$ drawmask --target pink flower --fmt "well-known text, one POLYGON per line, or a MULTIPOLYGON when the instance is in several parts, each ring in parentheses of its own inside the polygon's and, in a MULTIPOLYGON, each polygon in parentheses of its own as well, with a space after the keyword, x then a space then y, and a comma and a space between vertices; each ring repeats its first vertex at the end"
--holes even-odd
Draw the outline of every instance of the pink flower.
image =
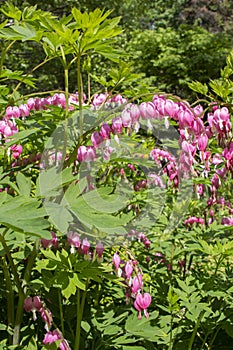
POLYGON ((196 116, 200 118, 202 118, 204 116, 203 111, 204 113, 203 106, 199 105, 198 105, 194 107, 193 110, 196 116))
POLYGON ((26 312, 29 312, 35 310, 39 311, 41 309, 42 305, 40 298, 37 296, 33 296, 35 297, 29 297, 25 298, 24 303, 24 308, 26 312))
POLYGON ((110 138, 111 129, 109 125, 107 123, 103 123, 100 130, 100 137, 101 135, 102 139, 105 139, 110 138))
POLYGON ((183 129, 187 127, 190 128, 192 127, 194 119, 194 117, 192 113, 189 109, 182 110, 180 109, 177 114, 178 114, 179 122, 179 127, 183 129))
POLYGON ((20 156, 23 150, 23 147, 20 145, 14 145, 9 149, 11 149, 13 158, 16 159, 20 156))
POLYGON ((35 99, 33 98, 29 98, 27 102, 27 107, 28 105, 29 110, 35 109, 35 99))
POLYGON ((122 121, 121 117, 116 117, 112 119, 112 128, 113 132, 117 134, 121 134, 122 132, 122 121))
POLYGON ((222 223, 221 221, 222 225, 230 226, 233 226, 233 216, 232 218, 228 217, 224 217, 226 218, 222 218, 222 223))
POLYGON ((130 279, 132 275, 133 271, 133 268, 132 261, 127 261, 124 268, 127 280, 128 279, 130 279))
POLYGON ((200 151, 205 151, 206 148, 208 143, 208 138, 206 134, 202 134, 204 135, 200 135, 198 138, 198 147, 200 151))
POLYGON ((96 107, 100 107, 105 101, 106 103, 107 98, 107 94, 106 94, 100 93, 102 94, 95 94, 93 99, 92 102, 92 106, 96 107))
POLYGON ((221 183, 219 176, 216 174, 214 174, 211 180, 212 185, 211 187, 211 191, 214 191, 220 187, 221 183))
POLYGON ((177 116, 177 113, 179 109, 179 107, 176 102, 175 102, 171 100, 165 100, 164 103, 164 115, 168 116, 173 118, 177 116))
POLYGON ((58 248, 59 242, 57 237, 55 233, 51 231, 52 239, 48 240, 43 238, 41 240, 41 244, 44 249, 54 247, 56 249, 58 248))
POLYGON ((192 226, 194 223, 204 225, 204 219, 196 217, 190 217, 184 221, 185 226, 188 227, 188 225, 192 226))
POLYGON ((61 333, 56 329, 55 330, 47 332, 44 337, 43 342, 44 345, 48 344, 52 344, 54 342, 58 340, 62 340, 59 345, 59 349, 64 350, 70 350, 69 344, 68 343, 63 337, 61 333))
POLYGON ((101 258, 103 254, 104 250, 104 247, 101 241, 98 241, 97 245, 96 246, 96 252, 99 258, 101 258))
POLYGON ((143 120, 144 119, 151 119, 155 118, 157 114, 156 112, 155 105, 151 102, 142 102, 140 105, 139 110, 140 108, 140 114, 143 120))
POLYGON ((113 265, 114 263, 115 270, 118 270, 120 265, 121 261, 120 257, 118 253, 114 253, 114 255, 112 259, 113 265))
POLYGON ((147 186, 147 180, 139 180, 134 186, 134 190, 137 192, 141 190, 141 189, 145 189, 147 186))
POLYGON ((147 319, 149 316, 149 312, 148 314, 147 309, 151 303, 151 301, 152 299, 150 294, 149 293, 139 294, 141 293, 137 294, 136 299, 134 303, 134 306, 137 311, 138 311, 138 319, 140 319, 142 318, 141 313, 141 311, 144 311, 144 314, 147 319))
POLYGON ((133 123, 137 122, 139 120, 140 116, 140 111, 139 107, 135 104, 129 104, 128 107, 127 107, 130 113, 131 119, 133 123))
POLYGON ((87 238, 84 238, 82 242, 81 249, 83 254, 86 255, 89 253, 90 245, 89 240, 88 242, 87 238))
POLYGON ((83 145, 78 148, 77 157, 78 161, 80 162, 84 162, 88 163, 95 160, 96 156, 96 154, 95 149, 91 146, 85 146, 83 145))
POLYGON ((24 117, 29 116, 30 112, 30 110, 27 104, 21 104, 19 107, 20 113, 22 117, 24 117))
POLYGON ((10 106, 6 108, 6 116, 8 119, 13 118, 19 118, 21 114, 19 108, 17 106, 13 106, 13 107, 10 106))
POLYGON ((43 340, 43 344, 50 344, 56 341, 61 339, 59 334, 55 329, 54 331, 50 331, 46 333, 43 340))
POLYGON ((142 274, 140 274, 136 275, 133 279, 131 289, 132 293, 135 294, 139 291, 140 291, 143 285, 142 276, 142 274))
POLYGON ((121 114, 122 123, 123 127, 127 127, 130 128, 132 124, 132 121, 130 111, 129 111, 126 109, 124 109, 121 114))
POLYGON ((79 234, 77 232, 73 232, 71 231, 67 233, 67 244, 72 247, 72 246, 76 248, 79 248, 81 245, 81 240, 79 234))
POLYGON ((53 317, 53 316, 50 310, 48 309, 46 309, 42 307, 41 308, 39 311, 42 319, 45 323, 46 324, 45 327, 46 330, 50 329, 52 325, 53 317))
POLYGON ((104 139, 99 132, 95 131, 96 132, 93 132, 91 136, 91 140, 95 148, 99 148, 98 147, 104 140, 104 139))
POLYGON ((119 105, 123 104, 127 102, 127 99, 123 98, 122 95, 118 94, 117 95, 112 97, 110 100, 110 102, 113 102, 117 104, 118 105, 119 105))

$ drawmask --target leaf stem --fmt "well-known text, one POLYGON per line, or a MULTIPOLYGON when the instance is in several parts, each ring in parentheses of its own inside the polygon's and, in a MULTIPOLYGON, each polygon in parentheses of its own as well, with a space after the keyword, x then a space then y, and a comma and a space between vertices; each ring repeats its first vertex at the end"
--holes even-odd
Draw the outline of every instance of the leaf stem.
POLYGON ((21 282, 15 265, 13 260, 9 249, 6 243, 4 236, 8 230, 8 228, 7 227, 3 233, 4 234, 0 234, 0 241, 3 247, 11 268, 14 278, 15 283, 18 289, 19 294, 23 294, 23 290, 21 286, 21 282))
MULTIPOLYGON (((202 310, 198 318, 191 336, 189 343, 188 348, 187 350, 192 350, 192 347, 200 324, 205 312, 205 310, 202 310)), ((222 257, 221 255, 216 263, 216 265, 213 276, 211 277, 212 281, 212 286, 210 287, 213 287, 214 283, 217 273, 219 267, 221 262, 222 262, 222 257)), ((210 302, 210 298, 212 297, 208 297, 207 303, 208 302, 210 302)))
POLYGON ((82 82, 81 65, 81 55, 82 54, 78 53, 77 62, 77 76, 78 92, 79 110, 79 123, 80 139, 80 143, 82 142, 83 134, 83 119, 82 102, 83 95, 82 86, 82 82))
POLYGON ((64 319, 63 314, 62 303, 61 292, 59 288, 58 293, 59 308, 60 318, 61 324, 61 328, 63 336, 64 336, 64 319))
MULTIPOLYGON (((8 327, 11 327, 14 323, 14 290, 13 292, 10 276, 9 271, 7 265, 6 259, 3 256, 2 263, 4 275, 6 282, 6 290, 7 308, 7 321, 8 327)), ((12 337, 10 333, 8 337, 9 343, 10 344, 12 344, 12 337)))
POLYGON ((89 280, 88 278, 86 282, 86 287, 85 289, 82 293, 82 299, 81 296, 81 292, 79 288, 78 287, 77 294, 77 317, 76 330, 76 334, 75 341, 74 350, 79 350, 81 337, 81 325, 85 303, 87 293, 88 283, 89 285, 89 280))
POLYGON ((23 314, 24 301, 27 290, 27 285, 30 280, 31 274, 35 259, 36 258, 39 247, 39 240, 37 239, 34 245, 33 250, 28 260, 28 261, 24 274, 24 281, 25 287, 22 294, 20 292, 19 296, 16 314, 15 321, 13 339, 13 345, 19 345, 20 339, 20 327, 22 322, 23 314))

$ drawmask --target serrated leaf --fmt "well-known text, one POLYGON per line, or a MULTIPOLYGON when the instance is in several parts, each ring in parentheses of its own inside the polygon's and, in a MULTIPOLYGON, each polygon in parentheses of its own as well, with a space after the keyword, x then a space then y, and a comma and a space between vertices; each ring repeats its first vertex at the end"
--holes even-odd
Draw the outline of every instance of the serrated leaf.
POLYGON ((195 82, 188 83, 189 88, 196 92, 200 93, 204 95, 206 95, 208 92, 208 86, 205 84, 200 83, 200 82, 197 81, 195 82))
POLYGON ((150 320, 156 319, 159 315, 157 311, 155 311, 151 313, 149 318, 143 318, 140 320, 137 319, 137 315, 133 315, 129 316, 126 322, 125 327, 126 331, 136 336, 141 337, 150 341, 158 341, 159 338, 163 338, 167 337, 167 333, 166 333, 162 330, 156 326, 151 326, 150 322, 152 321, 150 320))
POLYGON ((7 148, 21 140, 29 139, 27 138, 32 135, 37 133, 40 129, 38 128, 34 128, 32 129, 31 129, 20 131, 7 139, 9 139, 9 143, 8 141, 5 146, 7 147, 7 148))
MULTIPOLYGON (((49 227, 49 223, 44 217, 46 213, 43 208, 40 208, 41 203, 33 198, 27 198, 26 201, 24 196, 19 196, 15 197, 7 197, 7 200, 1 205, 0 210, 0 223, 5 226, 11 228, 16 231, 27 234, 31 234, 40 237, 49 237, 49 232, 45 230, 49 227)), ((0 195, 1 198, 1 192, 0 195)))
MULTIPOLYGON (((71 295, 75 295, 76 291, 76 289, 77 289, 75 284, 72 278, 69 275, 68 280, 68 282, 66 284, 67 285, 64 289, 64 285, 62 287, 62 293, 66 299, 69 299, 71 295)), ((64 283, 65 285, 64 281, 63 280, 63 285, 64 283)))
POLYGON ((7 3, 5 7, 4 5, 1 9, 1 12, 7 16, 11 18, 16 19, 18 22, 21 18, 22 11, 20 10, 12 4, 11 3, 7 3))
POLYGON ((63 188, 62 187, 66 184, 72 182, 74 179, 71 168, 67 168, 61 171, 56 167, 55 166, 51 168, 41 171, 39 176, 38 177, 37 181, 36 196, 46 197, 57 196, 58 194, 58 190, 63 188))
POLYGON ((73 218, 70 212, 62 205, 58 203, 46 201, 43 204, 46 212, 49 217, 48 219, 60 232, 65 233, 68 231, 69 226, 73 219, 73 218))
POLYGON ((86 288, 85 282, 84 284, 80 279, 79 280, 78 274, 74 274, 73 277, 73 282, 76 286, 78 288, 82 290, 85 290, 86 288))
POLYGON ((19 191, 20 194, 26 197, 30 197, 31 187, 31 183, 30 178, 26 178, 23 174, 19 172, 16 177, 17 184, 19 191))

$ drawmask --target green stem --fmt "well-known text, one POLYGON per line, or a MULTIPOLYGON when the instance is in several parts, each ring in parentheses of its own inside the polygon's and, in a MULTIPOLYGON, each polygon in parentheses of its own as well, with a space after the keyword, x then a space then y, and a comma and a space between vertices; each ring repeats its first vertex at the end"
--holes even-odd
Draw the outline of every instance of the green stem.
POLYGON ((2 234, 0 234, 0 241, 3 247, 11 268, 14 278, 15 283, 18 289, 19 294, 24 294, 21 286, 21 282, 15 265, 11 255, 10 250, 9 250, 5 240, 4 236, 8 230, 9 229, 5 229, 4 233, 2 234))
POLYGON ((27 285, 30 280, 31 274, 32 269, 36 258, 39 247, 39 240, 37 240, 34 245, 33 250, 29 258, 24 274, 24 283, 25 285, 23 293, 20 293, 19 296, 16 314, 15 321, 13 337, 13 345, 19 345, 20 339, 20 329, 23 317, 23 313, 24 301, 27 290, 27 285))
POLYGON ((91 85, 90 74, 89 72, 87 76, 88 78, 88 102, 90 105, 91 101, 91 85))
MULTIPOLYGON (((8 327, 11 327, 14 323, 14 292, 12 288, 12 285, 10 276, 9 271, 7 265, 6 259, 3 256, 2 263, 4 275, 6 282, 6 290, 7 308, 7 321, 8 327)), ((12 336, 9 334, 8 338, 9 342, 9 344, 12 344, 12 336)))
POLYGON ((64 337, 64 321, 63 312, 62 303, 61 292, 59 288, 58 293, 59 309, 60 316, 61 326, 61 330, 64 337))
POLYGON ((207 342, 207 341, 209 334, 208 332, 207 332, 202 342, 202 344, 200 350, 203 350, 206 345, 208 349, 209 350, 209 348, 206 342, 207 342))
POLYGON ((23 315, 23 311, 24 301, 25 297, 24 294, 19 294, 19 296, 17 308, 15 320, 14 330, 13 335, 13 345, 19 345, 20 339, 20 329, 22 321, 23 315))
POLYGON ((169 350, 172 350, 173 346, 173 314, 171 314, 170 325, 170 333, 169 346, 169 350))
POLYGON ((218 334, 221 329, 221 324, 217 329, 210 342, 209 346, 209 350, 213 349, 212 348, 212 346, 218 334))
POLYGON ((63 145, 62 158, 61 163, 61 167, 63 167, 66 155, 67 143, 68 123, 69 103, 69 70, 66 59, 65 53, 61 44, 60 48, 62 56, 62 59, 61 59, 64 71, 64 75, 65 93, 66 104, 65 113, 64 130, 63 145))
POLYGON ((188 349, 186 350, 191 350, 196 336, 197 332, 203 316, 204 315, 204 311, 203 310, 200 314, 196 323, 189 342, 188 349))
POLYGON ((83 134, 83 118, 82 101, 83 94, 82 87, 82 83, 81 66, 81 55, 79 52, 77 59, 77 77, 78 91, 79 109, 79 121, 80 139, 80 143, 82 142, 83 134))
POLYGON ((79 350, 81 337, 81 325, 85 303, 87 293, 88 283, 89 285, 89 280, 87 279, 85 291, 82 292, 82 299, 81 296, 80 290, 78 287, 77 294, 77 317, 76 330, 76 334, 75 341, 74 350, 79 350), (81 298, 81 302, 80 300, 81 298))
POLYGON ((34 265, 35 260, 37 256, 38 250, 39 250, 40 240, 37 239, 35 242, 32 253, 31 254, 28 260, 28 261, 24 274, 24 280, 26 284, 30 281, 32 269, 34 265))
MULTIPOLYGON (((198 329, 205 312, 204 309, 200 314, 196 323, 189 342, 188 349, 186 350, 191 350, 196 336, 197 334, 198 329)), ((222 261, 222 257, 221 255, 216 263, 216 267, 213 276, 211 277, 212 279, 212 285, 210 289, 212 289, 214 284, 215 279, 217 274, 218 268, 220 265, 222 261)), ((211 297, 209 297, 207 301, 208 304, 209 302, 211 297)))

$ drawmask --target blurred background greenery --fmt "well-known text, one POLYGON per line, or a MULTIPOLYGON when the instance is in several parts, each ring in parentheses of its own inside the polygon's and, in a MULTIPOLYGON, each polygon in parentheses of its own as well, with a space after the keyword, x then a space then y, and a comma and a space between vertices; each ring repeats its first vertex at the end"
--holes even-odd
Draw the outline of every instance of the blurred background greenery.
MULTIPOLYGON (((121 2, 117 0, 49 0, 45 2, 33 0, 10 0, 9 2, 21 9, 27 6, 36 6, 39 10, 50 11, 59 18, 70 13, 71 8, 75 6, 81 10, 91 11, 98 7, 102 9, 112 10, 111 17, 121 16, 121 25, 124 30, 117 40, 116 45, 120 46, 127 54, 124 59, 131 68, 133 73, 138 73, 140 84, 144 86, 175 94, 186 99, 194 98, 194 93, 188 87, 187 83, 196 79, 203 83, 218 77, 220 69, 225 65, 226 58, 233 46, 233 2, 229 0, 146 0, 125 0, 121 2)), ((26 44, 18 43, 13 46, 7 57, 8 68, 15 70, 23 70, 27 72, 44 58, 45 54, 42 48, 36 42, 27 42, 26 44)), ((37 85, 38 91, 46 91, 56 89, 64 90, 62 70, 59 61, 51 61, 36 71, 37 85)), ((91 72, 95 78, 91 81, 92 93, 105 89, 100 84, 98 77, 108 77, 110 69, 114 68, 114 63, 106 63, 102 58, 96 57, 91 60, 91 72)), ((75 70, 70 70, 70 92, 77 91, 75 70)), ((130 90, 133 84, 120 87, 130 95, 130 90)), ((29 92, 29 87, 25 87, 23 93, 29 92)), ((84 91, 87 83, 84 80, 84 91)), ((5 16, 1 14, 1 22, 5 16)), ((6 1, 1 1, 3 7, 6 1)))

